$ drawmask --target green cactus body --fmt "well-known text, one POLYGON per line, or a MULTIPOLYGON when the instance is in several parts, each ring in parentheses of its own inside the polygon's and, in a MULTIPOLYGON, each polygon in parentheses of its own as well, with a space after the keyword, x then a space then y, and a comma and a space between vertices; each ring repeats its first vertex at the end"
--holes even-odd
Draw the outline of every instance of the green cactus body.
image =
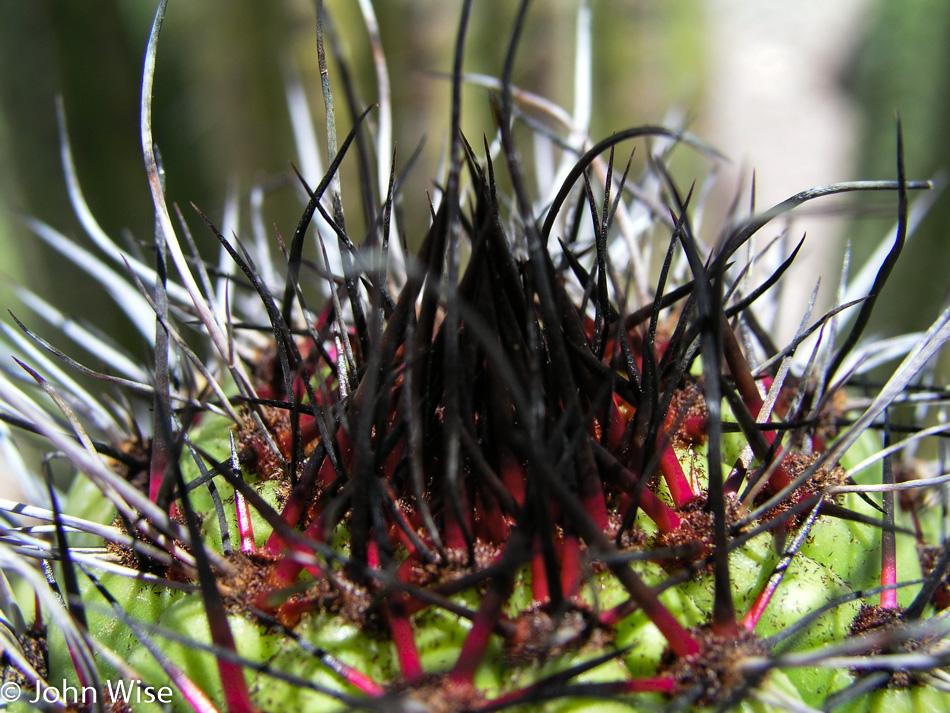
MULTIPOLYGON (((906 180, 899 142, 898 180, 840 184, 800 194, 760 216, 734 215, 714 248, 704 248, 690 225, 692 202, 666 170, 668 153, 657 150, 636 180, 613 163, 615 147, 651 136, 715 158, 715 152, 682 131, 648 125, 564 150, 559 184, 534 208, 515 139, 531 97, 513 92, 507 74, 494 85, 499 140, 481 155, 466 142, 459 127, 462 41, 458 45, 448 170, 426 235, 405 269, 388 264, 398 183, 363 181, 366 240, 347 234, 336 160, 310 197, 280 265, 206 221, 236 268, 210 268, 195 255, 186 259, 168 210, 149 132, 151 85, 162 3, 150 41, 143 87, 143 141, 161 239, 156 241, 158 271, 117 252, 146 285, 140 306, 157 313, 151 373, 144 383, 98 374, 138 400, 122 415, 149 414, 120 437, 94 422, 102 414, 57 379, 26 371, 55 401, 45 409, 4 378, 0 390, 11 423, 45 436, 77 469, 69 492, 46 508, 4 504, 6 516, 28 515, 52 523, 44 529, 11 528, 0 545, 0 563, 18 577, 16 598, 4 578, 0 598, 9 619, 3 694, 17 711, 29 706, 8 696, 16 687, 110 686, 133 677, 172 696, 166 706, 149 699, 85 702, 77 710, 267 713, 369 709, 412 713, 718 711, 941 711, 949 708, 945 610, 949 604, 942 480, 894 493, 912 474, 894 452, 848 479, 846 473, 910 427, 900 423, 902 391, 910 386, 950 336, 950 313, 918 340, 871 399, 851 402, 851 378, 874 348, 857 339, 907 232, 908 191, 929 186, 906 180), (849 332, 824 315, 808 323, 841 331, 838 348, 821 343, 810 361, 792 366, 798 343, 778 355, 752 307, 769 296, 786 263, 752 287, 743 268, 745 244, 776 215, 821 196, 861 190, 897 192, 898 239, 849 332), (652 288, 625 289, 617 246, 634 246, 629 285, 640 279, 657 234, 671 247, 652 288), (305 249, 308 225, 322 215, 316 260, 305 249), (42 574, 20 555, 51 563, 42 574)), ((373 164, 353 131, 339 147, 373 164)), ((527 122, 542 143, 555 130, 527 122)), ((328 156, 338 146, 331 120, 328 156)))
MULTIPOLYGON (((879 533, 874 527, 823 516, 816 522, 755 631, 762 638, 779 633, 833 599, 875 585, 880 569, 879 533)), ((619 654, 576 678, 578 684, 647 678, 656 673, 669 643, 641 611, 620 619, 610 636, 597 636, 561 652, 513 662, 498 640, 489 649, 474 681, 487 700, 532 685, 602 654, 605 643, 619 654)), ((213 701, 222 699, 214 654, 196 648, 192 642, 212 645, 202 597, 106 574, 99 580, 138 623, 156 626, 164 650, 213 701)), ((293 629, 293 635, 380 683, 397 687, 401 672, 392 640, 385 632, 368 629, 328 611, 305 614, 293 629)), ((332 691, 358 695, 358 689, 341 681, 319 657, 279 630, 257 622, 246 613, 233 611, 228 618, 243 657, 332 691)), ((121 622, 88 582, 82 592, 89 605, 89 629, 145 679, 156 686, 173 684, 129 626, 121 622)), ((434 674, 448 670, 459 655, 472 623, 450 612, 430 607, 411 618, 423 669, 434 674)), ((735 606, 746 611, 780 560, 774 536, 763 532, 729 555, 735 606)), ((345 710, 347 706, 318 691, 250 671, 247 681, 256 706, 275 713, 315 706, 322 710, 345 710)), ((775 689, 807 705, 817 706, 834 691, 853 681, 851 676, 833 668, 805 667, 769 673, 766 690, 775 689)), ((708 567, 662 595, 663 603, 685 627, 705 625, 716 593, 708 567)), ((807 650, 845 639, 862 603, 857 599, 832 608, 794 639, 793 650, 807 650)), ((594 610, 606 610, 623 602, 628 594, 608 571, 590 572, 577 600, 594 610)), ((848 708, 857 711, 889 710, 888 705, 904 706, 903 710, 938 710, 943 698, 939 692, 882 692, 848 708)), ((637 700, 599 701, 582 697, 551 701, 528 708, 562 713, 587 710, 589 706, 621 712, 662 704, 664 696, 654 693, 637 700)), ((190 434, 197 450, 227 461, 233 422, 223 417, 209 416, 190 434)), ((109 523, 115 513, 95 497, 96 490, 87 480, 76 481, 65 510, 83 517, 109 523)), ((222 541, 211 500, 199 488, 191 501, 201 517, 206 545, 222 552, 222 541)), ((517 575, 505 612, 512 620, 533 607, 530 570, 524 567, 517 575)), ((52 640, 51 681, 63 677, 79 686, 64 643, 52 640)), ((217 488, 226 508, 230 541, 238 542, 241 530, 234 515, 235 492, 226 485, 217 488)), ((661 586, 670 573, 659 564, 646 561, 634 566, 650 586, 661 586)), ((280 507, 277 482, 243 475, 272 507, 280 507)), ((907 581, 921 577, 916 555, 902 543, 900 562, 910 564, 898 580, 907 581)), ((262 549, 272 530, 256 511, 253 515, 254 541, 262 549)), ((872 516, 875 510, 852 493, 842 499, 850 510, 872 516)), ((452 597, 457 604, 477 610, 480 594, 471 590, 452 597)), ((677 451, 684 465, 703 457, 704 446, 677 451)), ((782 710, 766 703, 749 701, 736 708, 745 712, 782 710)), ((845 463, 876 450, 869 434, 845 463)), ((346 554, 349 534, 342 523, 333 544, 346 554)), ((195 463, 186 461, 183 470, 189 483, 202 475, 195 463)), ((645 538, 656 534, 655 525, 641 513, 640 522, 645 538)), ((901 592, 900 603, 907 607, 913 591, 901 592)), ((191 710, 181 699, 174 710, 191 710)), ((661 486, 657 494, 668 499, 670 494, 661 486)), ((161 710, 151 703, 140 710, 161 710)), ((696 481, 706 488, 704 473, 696 481)))

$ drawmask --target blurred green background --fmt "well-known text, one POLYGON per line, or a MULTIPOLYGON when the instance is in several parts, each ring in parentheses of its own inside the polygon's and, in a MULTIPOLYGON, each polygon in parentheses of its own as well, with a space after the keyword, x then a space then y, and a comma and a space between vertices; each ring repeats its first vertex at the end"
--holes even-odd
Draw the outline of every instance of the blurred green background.
MULTIPOLYGON (((154 229, 150 199, 142 165, 138 121, 141 62, 154 8, 149 0, 0 0, 0 301, 15 308, 9 289, 11 279, 27 285, 75 314, 95 314, 97 323, 121 318, 99 288, 40 244, 19 221, 18 214, 34 215, 85 245, 90 245, 69 205, 59 159, 54 97, 62 93, 80 180, 95 215, 109 235, 148 242, 154 229)), ((267 199, 266 222, 288 237, 300 215, 299 201, 287 176, 297 157, 286 106, 282 66, 292 66, 304 79, 318 127, 322 125, 313 3, 305 0, 171 0, 159 50, 153 128, 168 175, 168 196, 185 208, 192 201, 219 224, 229 184, 244 196, 254 183, 280 177, 267 199)), ((595 139, 631 125, 661 122, 673 106, 685 112, 690 130, 713 141, 746 116, 747 108, 731 102, 717 73, 723 52, 748 45, 755 63, 774 61, 763 30, 727 26, 743 3, 736 1, 592 0, 594 50, 592 135, 595 139)), ((894 111, 903 116, 910 178, 927 178, 950 163, 947 132, 950 2, 913 0, 899 3, 853 0, 856 10, 846 23, 847 37, 835 32, 821 41, 845 48, 842 66, 809 68, 857 112, 847 127, 851 164, 816 182, 894 176, 894 111)), ((375 5, 393 87, 395 134, 401 167, 424 135, 426 148, 403 194, 404 229, 410 241, 424 229, 428 213, 425 193, 436 179, 448 121, 448 82, 432 74, 449 70, 460 2, 439 0, 376 0, 375 5)), ((929 325, 946 296, 948 200, 940 200, 896 272, 874 329, 893 331, 929 325)), ((577 0, 539 0, 533 4, 515 75, 516 83, 571 108, 577 0)), ((516 7, 512 0, 475 0, 465 70, 498 75, 516 7)), ((364 105, 376 101, 371 52, 355 0, 327 0, 364 105)), ((494 129, 484 90, 468 88, 463 129, 474 142, 494 129)), ((893 219, 851 221, 845 232, 865 255, 893 219)), ((806 114, 809 100, 795 83, 767 88, 784 94, 806 114)), ((352 120, 338 91, 337 108, 341 137, 352 120)), ((196 219, 188 218, 203 247, 213 242, 196 219)), ((815 53, 814 46, 791 45, 791 62, 806 66, 793 53, 815 53)), ((752 154, 732 169, 750 174, 757 157, 752 154)), ((808 32, 821 29, 821 3, 804 3, 820 20, 808 32)), ((358 213, 356 196, 349 195, 350 214, 358 213)), ((768 169, 773 177, 784 173, 781 166, 768 169)), ((785 195, 810 186, 791 185, 785 195)), ((783 117, 764 117, 756 121, 779 122, 783 117)))

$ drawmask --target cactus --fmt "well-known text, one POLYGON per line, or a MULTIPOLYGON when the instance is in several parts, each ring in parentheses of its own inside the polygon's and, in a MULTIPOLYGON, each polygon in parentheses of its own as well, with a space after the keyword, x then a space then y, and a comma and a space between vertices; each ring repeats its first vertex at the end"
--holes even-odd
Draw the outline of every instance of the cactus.
POLYGON ((14 709, 268 712, 365 709, 417 711, 944 710, 950 701, 946 645, 945 476, 908 456, 946 430, 925 423, 946 392, 931 384, 927 366, 950 336, 950 311, 925 333, 885 342, 861 339, 866 323, 913 224, 909 195, 930 183, 906 179, 898 125, 896 179, 829 185, 798 194, 762 214, 743 215, 737 203, 720 235, 706 246, 693 224, 703 201, 666 170, 672 150, 721 160, 714 150, 680 129, 644 125, 599 140, 559 138, 553 106, 512 86, 510 77, 528 3, 522 5, 499 80, 488 80, 499 133, 472 146, 459 125, 465 27, 473 2, 464 3, 453 74, 451 144, 427 232, 409 257, 392 229, 401 180, 390 146, 376 151, 387 172, 361 181, 366 235, 348 233, 338 168, 355 150, 368 165, 370 153, 354 141, 373 109, 365 111, 339 146, 328 109, 329 167, 322 177, 300 176, 307 203, 277 267, 268 248, 194 213, 220 243, 225 260, 209 263, 198 256, 186 216, 171 216, 151 135, 150 101, 163 1, 147 47, 142 98, 142 146, 157 219, 152 263, 127 253, 105 236, 86 206, 65 145, 66 171, 77 213, 114 269, 35 219, 29 226, 98 277, 133 318, 152 350, 147 367, 129 358, 106 336, 65 318, 30 293, 28 302, 107 366, 83 366, 17 319, 6 332, 21 354, 0 384, 5 447, 17 463, 9 428, 40 435, 76 472, 66 492, 56 490, 47 458, 18 468, 36 504, 0 503, 6 519, 0 550, 5 669, 1 693, 14 709), (779 348, 760 319, 802 243, 778 259, 779 240, 755 253, 752 239, 787 211, 832 194, 880 190, 896 197, 897 224, 878 261, 852 278, 833 311, 804 317, 792 343, 779 348), (558 149, 562 167, 541 197, 529 191, 514 130, 524 124, 558 149), (633 142, 651 149, 640 176, 615 154, 633 142), (93 398, 71 373, 103 382, 108 395, 93 398), (540 123, 521 112, 527 103, 542 110, 540 123), (886 380, 871 369, 898 362, 886 380))

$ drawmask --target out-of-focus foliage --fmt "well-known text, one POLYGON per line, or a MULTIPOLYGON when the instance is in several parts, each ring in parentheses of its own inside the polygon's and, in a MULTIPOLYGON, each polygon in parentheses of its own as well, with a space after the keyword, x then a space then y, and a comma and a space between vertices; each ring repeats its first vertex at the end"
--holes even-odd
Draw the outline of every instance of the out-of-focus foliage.
MULTIPOLYGON (((5 257, 7 272, 31 271, 30 283, 72 309, 115 310, 80 277, 73 268, 47 253, 14 217, 17 210, 38 217, 88 245, 69 205, 59 162, 54 97, 62 93, 69 124, 69 135, 81 183, 96 217, 111 236, 127 232, 130 240, 147 240, 154 229, 139 140, 139 84, 144 47, 154 8, 147 0, 104 0, 94 3, 2 0, 0 4, 0 242, 5 255, 21 254, 20 268, 5 257)), ((168 193, 193 220, 187 205, 192 201, 219 223, 229 185, 244 193, 256 182, 269 182, 267 224, 285 235, 291 233, 301 208, 289 167, 297 158, 284 93, 287 70, 302 76, 322 142, 323 112, 316 50, 315 3, 304 0, 211 0, 184 2, 171 1, 159 49, 153 124, 168 178, 168 193)), ((692 109, 701 101, 703 41, 700 3, 592 1, 594 47, 592 136, 603 136, 630 125, 660 122, 671 105, 692 109)), ((402 194, 402 229, 413 244, 429 218, 425 193, 433 187, 447 136, 449 84, 435 74, 449 72, 460 3, 437 0, 395 0, 375 3, 390 73, 399 170, 424 136, 425 150, 402 194)), ((532 6, 529 31, 518 54, 515 82, 571 108, 573 96, 576 0, 553 0, 532 6)), ((517 4, 507 0, 479 0, 472 14, 465 71, 499 75, 517 4)), ((332 22, 339 34, 363 106, 377 101, 372 56, 356 0, 327 0, 332 22)), ((485 89, 466 89, 463 128, 475 144, 495 129, 485 89)), ((336 91, 338 131, 343 135, 353 125, 340 86, 340 71, 331 58, 330 74, 336 91)), ((196 240, 207 246, 210 237, 195 223, 196 240)), ((355 177, 355 160, 344 164, 344 179, 355 177)))
MULTIPOLYGON (((17 212, 33 215, 85 240, 67 200, 60 161, 53 97, 63 95, 79 177, 96 217, 110 234, 146 240, 152 231, 150 200, 142 166, 138 125, 140 71, 145 42, 154 8, 149 0, 100 0, 95 3, 0 0, 0 262, 7 277, 30 271, 30 283, 78 312, 85 305, 119 314, 109 302, 62 261, 48 254, 16 219, 17 212)), ((191 201, 219 222, 229 186, 244 193, 257 181, 269 185, 266 223, 285 235, 292 230, 300 207, 289 167, 297 158, 284 93, 288 67, 302 76, 321 139, 323 120, 315 42, 315 3, 308 0, 208 0, 189 2, 171 1, 159 51, 154 110, 155 135, 167 169, 169 194, 187 212, 191 201)), ((861 164, 850 173, 864 177, 894 176, 894 113, 900 111, 904 124, 908 171, 918 178, 950 165, 946 121, 950 108, 949 4, 940 0, 875 3, 846 84, 862 106, 864 128, 857 142, 861 164)), ((703 107, 716 99, 706 95, 711 3, 591 0, 594 45, 592 134, 595 138, 634 124, 658 122, 675 106, 694 119, 689 128, 704 136, 703 107)), ((437 74, 449 71, 460 2, 436 0, 388 0, 374 3, 390 71, 398 168, 402 168, 421 139, 426 137, 425 149, 402 194, 400 230, 414 243, 428 219, 425 192, 433 188, 446 138, 449 84, 437 74)), ((528 33, 517 58, 515 83, 571 108, 573 99, 576 0, 547 0, 532 4, 528 33)), ((903 297, 880 306, 875 327, 892 332, 919 325, 904 306, 909 303, 937 304, 946 298, 943 267, 950 202, 939 200, 887 288, 903 297)), ((498 75, 517 4, 506 0, 479 0, 472 15, 465 70, 498 75)), ((371 53, 356 0, 326 0, 363 105, 378 101, 371 53)), ((465 94, 463 129, 474 144, 495 128, 484 89, 469 86, 465 94)), ((859 220, 850 232, 858 262, 881 239, 882 222, 859 220)), ((330 75, 336 89, 339 132, 353 125, 340 86, 341 73, 331 57, 330 75)), ((0 300, 10 305, 9 280, 0 278, 0 300)), ((344 163, 344 178, 355 180, 355 160, 344 163)), ((195 223, 196 239, 208 246, 210 237, 195 223)))
MULTIPOLYGON (((899 112, 903 125, 907 167, 918 177, 932 176, 950 167, 950 48, 950 4, 941 0, 907 0, 906 2, 878 2, 848 82, 860 104, 864 125, 859 142, 859 175, 871 177, 892 177, 895 170, 893 158, 895 116, 899 112)), ((950 203, 945 198, 938 200, 907 248, 876 310, 874 327, 893 334, 929 324, 930 307, 944 303, 950 295, 946 277, 950 264, 950 203)), ((879 225, 857 220, 850 234, 856 256, 868 255, 881 237, 879 225)))

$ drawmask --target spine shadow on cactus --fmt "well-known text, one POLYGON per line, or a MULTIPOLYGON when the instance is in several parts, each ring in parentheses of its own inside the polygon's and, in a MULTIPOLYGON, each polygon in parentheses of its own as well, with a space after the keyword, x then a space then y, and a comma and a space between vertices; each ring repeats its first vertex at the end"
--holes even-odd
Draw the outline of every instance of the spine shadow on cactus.
MULTIPOLYGON (((499 132, 478 157, 461 128, 462 62, 471 0, 463 3, 452 72, 448 168, 427 234, 404 269, 390 269, 390 230, 401 196, 394 151, 387 178, 373 187, 371 150, 364 138, 374 109, 361 110, 330 24, 318 10, 317 44, 326 109, 328 170, 313 190, 298 172, 308 200, 285 253, 286 281, 270 285, 271 259, 196 210, 235 267, 219 294, 210 278, 223 275, 199 257, 181 212, 178 221, 192 255, 185 255, 167 208, 150 125, 151 88, 165 1, 159 7, 147 49, 142 102, 143 148, 157 215, 154 268, 135 263, 133 299, 155 314, 150 372, 144 381, 107 356, 105 370, 89 370, 15 320, 50 374, 16 360, 55 405, 48 412, 6 378, 0 380, 4 423, 45 437, 78 471, 68 496, 57 495, 44 459, 48 507, 1 503, 4 514, 42 519, 51 525, 14 524, 0 535, 0 563, 34 593, 34 624, 27 624, 23 594, 2 576, 0 594, 8 626, 4 680, 52 691, 60 679, 96 692, 97 700, 64 701, 89 710, 159 710, 152 700, 106 700, 117 678, 174 687, 173 710, 230 713, 360 709, 418 711, 609 710, 914 710, 947 704, 947 571, 943 477, 926 477, 895 456, 944 431, 900 423, 911 406, 946 396, 920 374, 950 336, 948 313, 908 348, 904 359, 860 408, 848 397, 874 347, 860 340, 908 234, 908 191, 931 187, 905 177, 900 122, 897 128, 897 180, 842 183, 802 192, 758 216, 731 215, 732 225, 710 249, 694 224, 696 191, 683 192, 668 167, 678 145, 719 161, 718 153, 683 131, 655 125, 626 129, 596 143, 559 144, 562 169, 545 205, 533 200, 515 131, 539 128, 519 111, 512 74, 530 3, 522 1, 492 102, 499 132), (804 320, 792 343, 779 350, 756 309, 769 299, 803 245, 801 240, 753 286, 751 264, 779 251, 779 240, 754 255, 749 242, 771 221, 814 199, 855 191, 897 192, 897 230, 868 295, 804 320), (41 357, 42 350, 121 391, 128 431, 112 435, 64 372, 41 357), (651 289, 620 272, 617 243, 645 247, 659 234, 669 241, 651 289), (339 170, 355 148, 367 231, 358 248, 347 231, 339 170), (324 32, 334 46, 354 125, 338 150, 324 32), (633 139, 667 140, 634 177, 634 158, 615 176, 615 148, 633 139), (151 409, 150 427, 138 427, 135 398, 151 409), (810 356, 795 364, 798 348, 818 332, 810 356), (307 232, 316 233, 315 261, 305 258, 307 232), (335 245, 310 224, 318 219, 337 237, 335 245), (651 218, 648 229, 631 228, 633 213, 651 218), (500 192, 502 169, 514 195, 500 192)), ((103 233, 98 246, 133 272, 133 263, 103 233)), ((75 182, 70 192, 91 233, 96 227, 75 182)), ((95 344, 91 332, 78 331, 80 347, 95 344)), ((67 180, 76 181, 64 148, 67 180)))

